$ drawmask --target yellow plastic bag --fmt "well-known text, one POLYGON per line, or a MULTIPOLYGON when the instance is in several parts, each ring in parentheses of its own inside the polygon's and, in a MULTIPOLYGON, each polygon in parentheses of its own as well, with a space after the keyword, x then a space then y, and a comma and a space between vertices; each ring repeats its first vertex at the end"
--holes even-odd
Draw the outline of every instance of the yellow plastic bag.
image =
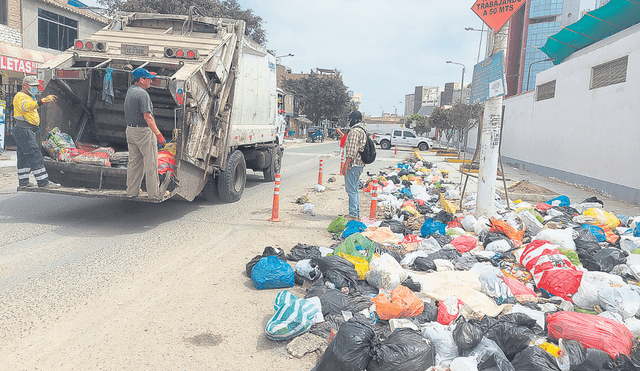
POLYGON ((358 276, 358 280, 365 280, 365 276, 369 269, 369 263, 366 259, 357 257, 344 253, 338 253, 338 255, 344 258, 354 264, 358 276))
POLYGON ((608 212, 598 208, 591 208, 584 212, 584 215, 595 217, 601 223, 606 225, 609 229, 613 231, 617 227, 620 225, 620 220, 614 215, 608 212))

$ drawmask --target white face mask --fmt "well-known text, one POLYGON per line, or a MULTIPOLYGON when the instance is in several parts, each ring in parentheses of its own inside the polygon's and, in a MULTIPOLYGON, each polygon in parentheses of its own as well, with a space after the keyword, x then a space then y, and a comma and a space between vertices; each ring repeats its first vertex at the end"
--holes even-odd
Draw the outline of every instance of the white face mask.
POLYGON ((29 91, 31 95, 35 97, 39 92, 38 89, 38 87, 29 87, 29 91))

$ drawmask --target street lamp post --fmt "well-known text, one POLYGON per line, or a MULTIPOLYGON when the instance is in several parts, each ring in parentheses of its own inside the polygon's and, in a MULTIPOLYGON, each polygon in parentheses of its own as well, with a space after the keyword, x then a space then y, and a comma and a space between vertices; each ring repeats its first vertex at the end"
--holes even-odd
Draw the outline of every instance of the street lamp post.
POLYGON ((461 63, 453 62, 449 60, 450 61, 446 61, 447 64, 455 64, 460 65, 464 68, 462 70, 461 89, 461 93, 460 102, 464 101, 463 100, 464 92, 464 77, 466 69, 465 65, 461 63))
POLYGON ((529 91, 529 82, 531 70, 531 66, 537 63, 553 61, 554 59, 547 58, 547 59, 536 61, 531 63, 528 68, 527 81, 526 87, 526 91, 529 91))
POLYGON ((291 57, 295 55, 292 53, 290 53, 286 55, 276 56, 276 64, 281 64, 281 58, 287 57, 291 57))
MULTIPOLYGON (((476 63, 479 63, 480 52, 481 50, 482 39, 484 35, 484 32, 488 32, 490 31, 489 29, 485 30, 484 28, 484 24, 483 22, 482 29, 480 30, 470 27, 465 27, 465 30, 468 31, 475 31, 482 32, 479 44, 478 53, 476 63)), ((488 41, 487 44, 487 49, 485 54, 488 54, 488 41)))

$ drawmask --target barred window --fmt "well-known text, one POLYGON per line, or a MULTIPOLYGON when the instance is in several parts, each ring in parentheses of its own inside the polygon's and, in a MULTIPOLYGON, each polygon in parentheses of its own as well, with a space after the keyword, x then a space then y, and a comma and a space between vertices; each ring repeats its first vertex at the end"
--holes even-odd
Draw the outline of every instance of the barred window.
POLYGON ((623 57, 592 67, 591 81, 591 85, 590 89, 594 89, 610 85, 626 82, 628 59, 628 55, 623 57))
POLYGON ((536 101, 546 100, 547 99, 551 99, 555 97, 555 95, 556 79, 551 81, 537 86, 536 97, 536 101))
POLYGON ((66 17, 43 9, 38 9, 38 46, 41 47, 63 51, 74 45, 74 41, 78 36, 78 21, 66 17))
POLYGON ((8 23, 8 14, 7 16, 8 10, 8 5, 7 0, 0 0, 0 24, 7 25, 8 23))

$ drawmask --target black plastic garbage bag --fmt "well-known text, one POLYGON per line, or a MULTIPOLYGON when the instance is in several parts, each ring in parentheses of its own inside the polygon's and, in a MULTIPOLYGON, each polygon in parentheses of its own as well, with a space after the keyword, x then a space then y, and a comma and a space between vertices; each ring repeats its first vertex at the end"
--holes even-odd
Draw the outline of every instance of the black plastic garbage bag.
POLYGON ((312 287, 307 293, 305 297, 307 299, 311 297, 316 296, 320 299, 322 308, 323 315, 341 315, 343 311, 355 313, 367 308, 370 307, 372 303, 368 297, 357 295, 348 295, 336 289, 327 289, 319 292, 312 287))
POLYGON ((324 277, 325 281, 330 281, 339 289, 346 287, 357 290, 357 284, 358 276, 354 264, 350 262, 346 259, 340 256, 331 255, 333 256, 313 258, 324 277))
POLYGON ((323 338, 329 339, 330 334, 333 329, 338 330, 345 321, 341 313, 340 315, 330 315, 324 316, 324 322, 315 324, 311 326, 309 331, 314 334, 323 338))
POLYGON ((523 350, 516 355, 512 362, 513 367, 517 371, 561 371, 554 357, 549 353, 537 346, 531 346, 523 350))
POLYGON ((390 219, 392 220, 386 220, 381 223, 380 227, 389 227, 393 233, 403 234, 404 235, 407 229, 406 228, 403 223, 398 220, 390 219))
POLYGON ((521 326, 511 322, 499 321, 488 330, 486 334, 487 337, 496 342, 502 350, 507 358, 512 361, 519 352, 527 348, 534 337, 534 333, 530 329, 525 326, 521 326))
POLYGON ((523 313, 509 313, 500 317, 500 321, 507 321, 516 324, 520 326, 524 326, 531 330, 534 334, 540 337, 546 337, 547 335, 543 328, 539 326, 536 320, 529 316, 523 313))
POLYGON ((640 371, 640 365, 634 364, 632 360, 627 356, 623 354, 618 354, 614 360, 608 361, 605 366, 607 370, 620 371, 640 371))
POLYGON ((484 336, 482 327, 479 325, 478 321, 472 319, 468 321, 461 315, 456 321, 455 327, 452 332, 454 340, 461 354, 464 350, 469 350, 475 348, 480 342, 484 336))
POLYGON ((438 251, 428 255, 427 257, 432 260, 439 259, 443 259, 447 260, 452 261, 462 256, 462 255, 458 250, 454 249, 442 249, 438 251))
POLYGON ((399 263, 403 260, 403 255, 398 252, 397 251, 385 248, 376 243, 376 245, 375 243, 376 248, 375 252, 379 255, 381 256, 382 254, 386 253, 390 255, 399 263))
POLYGON ((367 371, 406 371, 425 370, 434 365, 435 361, 435 348, 430 341, 422 336, 417 332, 411 329, 405 328, 398 328, 391 335, 381 342, 376 344, 372 348, 372 358, 367 367, 367 371))
POLYGON ((611 272, 616 265, 622 264, 626 263, 627 253, 622 250, 614 248, 606 248, 598 251, 593 254, 588 254, 579 249, 578 254, 583 267, 591 271, 611 272))
POLYGON ((272 246, 267 246, 263 251, 262 255, 257 255, 253 258, 246 264, 245 271, 248 277, 250 277, 254 266, 259 262, 261 258, 274 255, 281 259, 281 260, 286 261, 285 255, 283 250, 278 248, 270 247, 272 246))
POLYGON ((315 246, 299 243, 292 248, 289 254, 285 255, 287 259, 293 261, 300 261, 300 260, 317 258, 321 257, 321 253, 318 246, 315 246))
POLYGON ((596 371, 604 369, 607 363, 613 361, 611 357, 605 352, 601 350, 594 348, 589 348, 585 350, 585 361, 581 364, 572 369, 584 371, 596 371))
POLYGON ((314 367, 312 371, 360 371, 365 369, 371 360, 371 346, 375 334, 373 329, 369 324, 364 321, 355 318, 344 323, 340 326, 339 330, 325 351, 319 363, 314 367))
POLYGON ((578 369, 575 367, 581 365, 585 361, 586 357, 586 349, 578 341, 574 340, 567 340, 563 342, 567 355, 569 358, 571 369, 578 369))
POLYGON ((603 201, 598 199, 598 198, 594 196, 589 198, 588 198, 582 201, 581 203, 600 203, 604 208, 604 203, 603 201))
POLYGON ((451 242, 453 238, 451 236, 447 235, 442 235, 439 233, 434 233, 430 235, 438 242, 441 247, 443 247, 451 242))
POLYGON ((368 297, 366 296, 374 297, 378 295, 379 291, 379 289, 368 284, 366 280, 362 280, 364 281, 357 281, 358 292, 363 296, 368 297))
POLYGON ((438 307, 429 303, 424 303, 423 312, 417 316, 411 317, 407 319, 411 320, 415 324, 419 326, 420 325, 428 323, 437 321, 438 307))
POLYGON ((494 371, 514 371, 514 368, 506 357, 504 353, 493 340, 483 337, 479 344, 475 348, 462 351, 461 355, 465 357, 474 356, 478 363, 478 370, 481 371, 489 370, 494 371))
POLYGON ((456 219, 455 218, 454 215, 444 210, 442 210, 434 216, 433 220, 438 221, 446 225, 456 219))
POLYGON ((429 206, 426 204, 422 205, 416 205, 415 207, 418 212, 422 215, 431 214, 433 213, 433 211, 430 206, 429 206))
POLYGON ((593 254, 600 250, 601 248, 597 239, 588 229, 584 228, 577 229, 578 237, 574 241, 577 251, 589 254, 593 254))
MULTIPOLYGON (((554 206, 550 208, 550 210, 554 210, 562 212, 565 216, 571 219, 576 215, 580 214, 576 209, 570 206, 554 206)), ((549 213, 549 210, 546 212, 549 213)))
POLYGON ((421 284, 418 282, 413 281, 413 280, 409 275, 406 280, 401 283, 404 286, 410 289, 411 291, 416 292, 420 292, 422 287, 421 288, 421 284))
POLYGON ((433 260, 423 256, 418 256, 414 261, 410 268, 411 269, 417 271, 421 271, 425 272, 430 271, 436 271, 437 267, 433 260))

